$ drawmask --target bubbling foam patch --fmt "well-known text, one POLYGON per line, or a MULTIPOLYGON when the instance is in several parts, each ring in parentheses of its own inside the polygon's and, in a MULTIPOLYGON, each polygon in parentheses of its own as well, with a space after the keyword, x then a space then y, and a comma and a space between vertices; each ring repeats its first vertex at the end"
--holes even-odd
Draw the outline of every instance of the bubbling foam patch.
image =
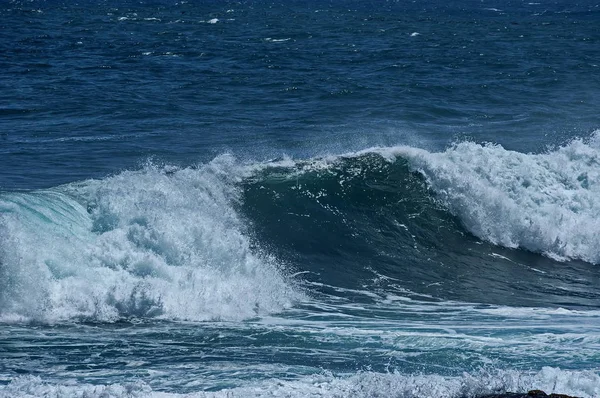
POLYGON ((139 171, 127 171, 112 177, 72 184, 46 191, 2 194, 0 199, 0 319, 7 321, 32 321, 51 322, 69 319, 82 319, 101 322, 133 317, 153 317, 184 320, 238 320, 282 310, 300 296, 290 285, 277 261, 251 246, 244 222, 235 209, 242 195, 237 185, 245 173, 231 156, 223 155, 198 168, 164 168, 148 165, 139 171))
POLYGON ((516 371, 497 371, 485 374, 464 374, 458 377, 452 377, 437 375, 422 375, 414 376, 391 373, 386 374, 369 372, 363 372, 344 377, 336 377, 329 375, 315 375, 292 381, 274 379, 251 383, 247 386, 212 392, 200 392, 181 394, 154 391, 146 384, 141 382, 107 385, 78 384, 74 385, 54 385, 43 382, 41 378, 29 376, 16 378, 8 386, 0 386, 0 398, 9 397, 19 398, 44 396, 51 397, 67 396, 74 397, 143 397, 164 398, 193 397, 197 398, 240 397, 271 397, 275 396, 294 397, 354 397, 358 398, 381 397, 414 398, 430 397, 443 398, 472 398, 492 394, 500 394, 508 391, 523 393, 533 389, 540 389, 548 393, 560 393, 586 398, 596 397, 600 395, 600 375, 591 371, 570 371, 546 367, 536 373, 524 373, 516 371))

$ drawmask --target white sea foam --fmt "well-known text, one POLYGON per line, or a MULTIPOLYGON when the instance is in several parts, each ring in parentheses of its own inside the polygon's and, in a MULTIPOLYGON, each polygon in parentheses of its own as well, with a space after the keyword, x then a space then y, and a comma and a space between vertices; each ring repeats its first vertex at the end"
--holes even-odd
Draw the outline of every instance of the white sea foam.
POLYGON ((78 384, 56 385, 44 382, 41 378, 31 376, 15 378, 10 384, 0 387, 0 398, 51 397, 84 397, 88 398, 101 397, 151 397, 155 398, 198 397, 271 397, 276 396, 291 397, 381 397, 416 398, 427 397, 446 398, 475 397, 480 395, 507 392, 525 392, 532 389, 540 389, 548 393, 561 393, 587 398, 600 396, 600 375, 593 371, 570 371, 546 367, 535 373, 527 373, 515 371, 498 371, 476 374, 465 373, 458 377, 435 375, 405 375, 398 373, 383 373, 363 372, 341 377, 336 377, 328 374, 308 376, 298 380, 282 380, 274 379, 250 383, 246 386, 213 392, 196 392, 181 394, 153 391, 151 387, 142 382, 107 385, 78 384))
POLYGON ((275 260, 251 247, 243 222, 234 209, 240 194, 236 184, 244 174, 231 156, 221 156, 200 168, 168 169, 150 165, 139 171, 124 172, 110 178, 89 181, 40 192, 3 194, 0 199, 0 318, 4 321, 31 320, 49 322, 78 318, 100 321, 112 321, 123 317, 146 316, 188 320, 229 319, 236 320, 278 311, 288 306, 298 296, 286 281, 275 260))
POLYGON ((411 166, 423 174, 436 194, 473 234, 495 244, 513 248, 519 247, 538 252, 559 260, 578 259, 593 263, 600 263, 600 132, 596 132, 588 140, 578 139, 555 150, 540 154, 529 154, 506 150, 501 145, 488 144, 482 145, 470 142, 459 143, 444 152, 438 153, 407 147, 384 150, 408 158, 411 166))

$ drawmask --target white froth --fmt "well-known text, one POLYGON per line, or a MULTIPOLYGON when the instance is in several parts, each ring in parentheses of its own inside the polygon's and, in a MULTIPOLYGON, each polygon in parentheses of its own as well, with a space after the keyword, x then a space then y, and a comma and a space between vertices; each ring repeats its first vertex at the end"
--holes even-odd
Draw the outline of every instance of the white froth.
POLYGON ((230 156, 222 156, 196 169, 170 170, 149 166, 140 171, 122 173, 113 177, 36 193, 4 195, 0 197, 0 302, 0 318, 5 321, 26 319, 47 322, 78 318, 100 321, 111 321, 125 317, 156 317, 191 320, 226 319, 237 320, 279 311, 289 306, 297 294, 287 284, 275 260, 252 249, 242 221, 234 208, 241 197, 237 185, 243 173, 230 156))
POLYGON ((425 176, 436 194, 473 234, 495 244, 513 248, 519 247, 544 254, 557 260, 578 259, 593 263, 600 263, 600 133, 596 133, 588 140, 578 139, 553 151, 541 154, 528 154, 507 150, 499 145, 488 144, 484 145, 468 142, 460 143, 439 154, 413 148, 396 148, 395 153, 408 158, 411 165, 425 176))
POLYGON ((408 398, 427 397, 446 398, 471 397, 510 391, 523 393, 533 389, 540 389, 548 393, 561 393, 587 398, 600 396, 600 375, 592 371, 570 371, 546 367, 536 373, 526 373, 515 371, 499 371, 477 374, 464 373, 461 377, 452 377, 437 375, 405 375, 397 373, 384 373, 362 372, 344 377, 337 377, 326 374, 308 376, 302 379, 289 381, 275 379, 252 383, 248 386, 212 392, 200 392, 181 394, 153 391, 148 385, 141 382, 128 384, 100 385, 81 384, 55 385, 45 383, 41 378, 29 376, 16 378, 6 386, 0 386, 0 398, 10 397, 19 398, 44 396, 49 397, 60 397, 64 396, 93 398, 98 397, 150 397, 154 398, 201 397, 299 397, 389 397, 408 398))

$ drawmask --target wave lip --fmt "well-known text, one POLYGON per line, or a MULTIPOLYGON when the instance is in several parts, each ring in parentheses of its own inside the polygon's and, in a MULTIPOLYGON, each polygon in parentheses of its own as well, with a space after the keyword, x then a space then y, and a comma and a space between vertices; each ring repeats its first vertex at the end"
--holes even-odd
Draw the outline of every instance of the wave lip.
POLYGON ((433 190, 454 215, 458 216, 467 229, 480 238, 498 245, 513 248, 519 247, 544 254, 558 260, 581 260, 595 264, 600 263, 600 132, 595 132, 589 140, 577 139, 555 150, 540 154, 521 153, 504 149, 501 145, 466 142, 459 143, 444 152, 435 153, 408 147, 395 148, 393 152, 397 155, 407 157, 412 167, 424 175, 433 190))
POLYGON ((240 198, 238 183, 244 173, 231 156, 223 155, 198 168, 166 169, 150 165, 139 171, 127 172, 101 180, 92 180, 40 192, 4 194, 0 196, 0 318, 6 321, 27 321, 53 322, 70 319, 81 319, 100 322, 132 317, 151 317, 186 320, 238 320, 282 310, 299 297, 284 276, 284 272, 274 259, 252 247, 244 221, 235 209, 240 198))

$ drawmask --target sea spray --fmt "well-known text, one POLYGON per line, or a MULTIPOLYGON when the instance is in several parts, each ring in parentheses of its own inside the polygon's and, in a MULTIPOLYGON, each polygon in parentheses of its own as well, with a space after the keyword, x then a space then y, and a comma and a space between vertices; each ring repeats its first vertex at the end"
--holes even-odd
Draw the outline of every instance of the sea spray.
POLYGON ((133 317, 155 317, 186 320, 241 319, 281 310, 290 305, 297 295, 286 281, 281 268, 273 258, 257 249, 251 249, 246 227, 235 209, 239 196, 237 184, 243 173, 231 156, 223 155, 206 165, 183 169, 165 168, 149 165, 138 171, 128 171, 100 180, 92 180, 37 192, 3 194, 0 198, 0 251, 3 277, 0 315, 4 320, 17 319, 54 322, 67 319, 81 319, 93 321, 111 321, 133 317))
POLYGON ((412 167, 424 175, 436 195, 452 212, 458 216, 467 229, 480 238, 498 245, 514 248, 518 247, 541 253, 558 260, 577 259, 600 264, 600 133, 595 132, 589 140, 577 139, 557 149, 539 154, 522 153, 508 150, 499 145, 464 142, 456 144, 444 152, 436 153, 406 147, 397 149, 397 154, 408 158, 412 167))

